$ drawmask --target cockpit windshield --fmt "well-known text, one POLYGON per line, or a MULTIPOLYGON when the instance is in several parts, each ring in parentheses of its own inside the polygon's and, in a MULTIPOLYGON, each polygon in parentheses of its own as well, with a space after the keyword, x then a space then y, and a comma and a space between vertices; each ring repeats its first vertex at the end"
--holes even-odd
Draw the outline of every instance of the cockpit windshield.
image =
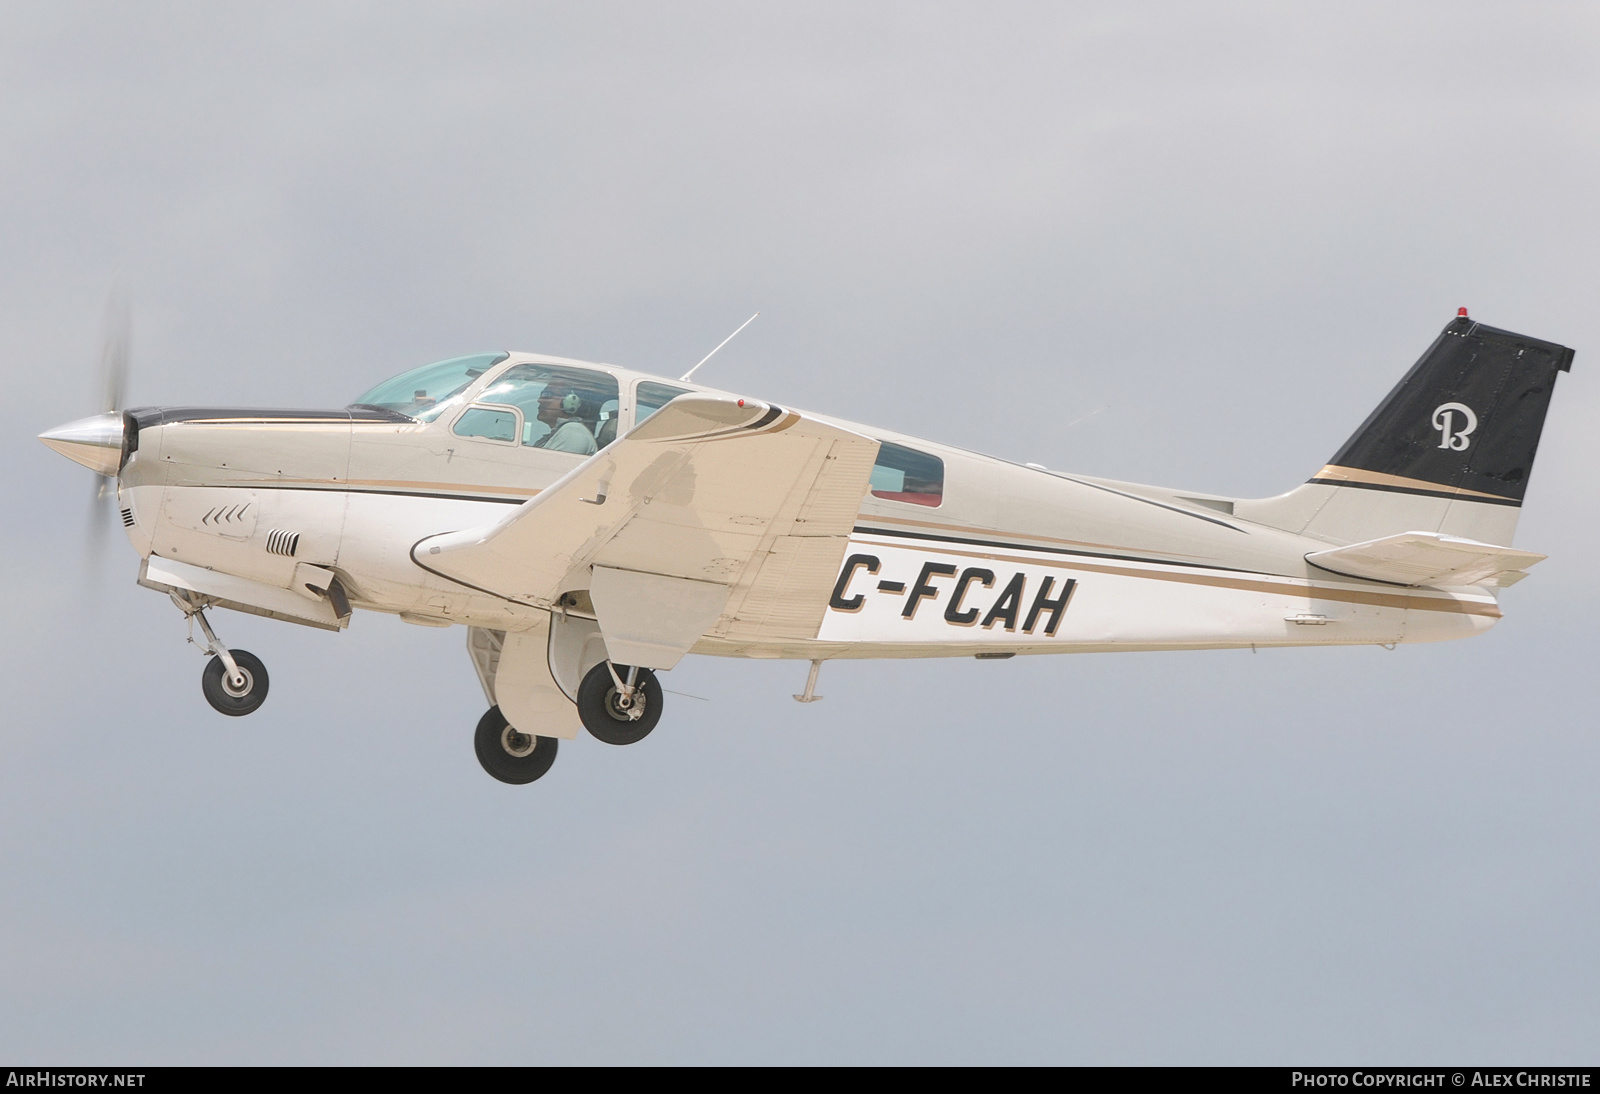
POLYGON ((386 381, 359 397, 351 406, 368 407, 397 412, 419 421, 432 421, 447 409, 457 404, 463 392, 492 367, 510 355, 506 353, 487 353, 446 360, 418 368, 386 381))

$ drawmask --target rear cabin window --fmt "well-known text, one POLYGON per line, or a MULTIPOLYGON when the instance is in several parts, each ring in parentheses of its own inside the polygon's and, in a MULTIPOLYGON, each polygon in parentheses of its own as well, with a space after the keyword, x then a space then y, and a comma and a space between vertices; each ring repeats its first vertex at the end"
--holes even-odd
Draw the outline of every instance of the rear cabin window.
POLYGON ((651 381, 642 381, 637 385, 635 400, 634 424, 638 425, 679 395, 686 394, 689 390, 651 381))
POLYGON ((944 474, 943 461, 937 457, 883 441, 870 477, 871 492, 874 497, 937 508, 942 502, 944 474))

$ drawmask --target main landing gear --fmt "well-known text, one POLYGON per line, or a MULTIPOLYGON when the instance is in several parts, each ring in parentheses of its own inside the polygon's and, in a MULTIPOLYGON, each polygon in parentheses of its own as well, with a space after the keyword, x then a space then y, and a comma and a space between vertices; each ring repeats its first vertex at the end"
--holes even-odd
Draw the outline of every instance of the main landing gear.
MULTIPOLYGON (((181 597, 174 592, 173 599, 191 623, 198 622, 207 641, 201 652, 213 654, 202 675, 202 690, 209 704, 220 713, 234 717, 250 714, 261 706, 267 695, 269 680, 264 664, 255 655, 240 649, 230 650, 217 638, 204 614, 201 604, 181 597)), ((197 645, 193 640, 191 627, 190 642, 197 645)))
POLYGON ((577 698, 578 713, 586 729, 601 742, 616 745, 636 743, 649 734, 659 721, 662 713, 661 689, 654 673, 648 668, 613 665, 610 661, 603 661, 588 672, 579 687, 577 698))
MULTIPOLYGON (((662 713, 661 690, 655 674, 649 668, 612 665, 604 661, 589 671, 581 682, 577 698, 578 715, 584 726, 595 738, 612 745, 632 744, 645 738, 658 723, 662 713)), ((528 734, 510 725, 498 705, 490 708, 478 722, 474 739, 475 752, 481 765, 490 776, 502 782, 519 785, 533 782, 548 772, 555 760, 559 743, 558 738, 528 734)))
POLYGON ((557 738, 537 736, 523 733, 508 724, 497 705, 489 709, 479 721, 474 740, 476 754, 485 771, 499 781, 518 785, 533 782, 545 774, 555 761, 559 742, 557 738))

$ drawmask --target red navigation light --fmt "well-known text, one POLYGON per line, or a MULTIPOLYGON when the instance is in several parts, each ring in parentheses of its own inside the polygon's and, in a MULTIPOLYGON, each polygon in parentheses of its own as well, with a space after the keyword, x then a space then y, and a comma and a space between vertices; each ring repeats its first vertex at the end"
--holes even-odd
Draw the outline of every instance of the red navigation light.
POLYGON ((745 399, 738 399, 737 405, 741 408, 745 406, 745 399))
POLYGON ((1468 317, 1468 308, 1464 306, 1458 308, 1458 317, 1468 317))

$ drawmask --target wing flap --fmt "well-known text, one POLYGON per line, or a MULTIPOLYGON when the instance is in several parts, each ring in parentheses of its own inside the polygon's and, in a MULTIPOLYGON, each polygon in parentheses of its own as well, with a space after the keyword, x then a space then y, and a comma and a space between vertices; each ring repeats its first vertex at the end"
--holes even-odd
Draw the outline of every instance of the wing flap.
POLYGON ((847 543, 843 537, 804 537, 789 536, 776 538, 752 569, 749 580, 736 589, 716 635, 735 641, 757 641, 781 639, 806 639, 816 637, 826 610, 828 597, 839 570, 847 543))
POLYGON ((1431 532, 1414 531, 1305 555, 1308 562, 1335 573, 1410 586, 1437 585, 1490 585, 1507 586, 1524 577, 1526 569, 1548 556, 1431 532))
POLYGON ((730 590, 724 585, 595 565, 591 577, 591 597, 609 655, 619 663, 670 670, 721 615, 730 590))

